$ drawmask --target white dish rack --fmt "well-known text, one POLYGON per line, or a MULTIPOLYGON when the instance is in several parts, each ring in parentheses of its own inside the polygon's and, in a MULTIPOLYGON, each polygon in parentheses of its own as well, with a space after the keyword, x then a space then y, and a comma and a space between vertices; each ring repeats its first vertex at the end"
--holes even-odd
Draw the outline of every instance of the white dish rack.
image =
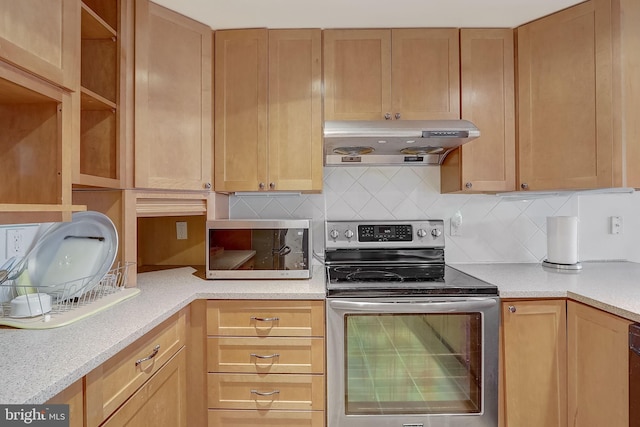
POLYGON ((136 263, 126 263, 112 268, 101 280, 96 282, 96 277, 88 277, 71 281, 61 284, 46 286, 37 286, 29 283, 21 284, 17 281, 0 284, 2 294, 14 296, 36 294, 38 297, 31 300, 28 312, 33 315, 18 317, 12 315, 11 300, 0 303, 0 325, 28 329, 48 329, 66 325, 99 312, 115 304, 138 294, 140 290, 136 288, 126 288, 129 268, 136 263), (51 296, 51 309, 48 311, 48 302, 40 296, 46 294, 51 296))

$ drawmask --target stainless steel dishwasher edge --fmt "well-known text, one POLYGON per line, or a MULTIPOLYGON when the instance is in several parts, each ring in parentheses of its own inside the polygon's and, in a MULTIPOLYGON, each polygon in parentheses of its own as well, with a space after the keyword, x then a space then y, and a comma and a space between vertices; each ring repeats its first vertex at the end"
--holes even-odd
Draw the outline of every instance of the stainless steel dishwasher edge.
POLYGON ((640 323, 636 323, 629 326, 629 427, 640 427, 640 323))

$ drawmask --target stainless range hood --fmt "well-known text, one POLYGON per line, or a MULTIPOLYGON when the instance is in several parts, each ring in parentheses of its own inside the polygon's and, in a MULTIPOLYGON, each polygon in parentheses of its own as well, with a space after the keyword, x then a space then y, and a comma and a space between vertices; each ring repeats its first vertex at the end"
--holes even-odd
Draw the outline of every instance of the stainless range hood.
POLYGON ((434 121, 394 120, 392 121, 326 121, 324 128, 324 143, 325 165, 329 166, 344 165, 438 165, 442 163, 447 154, 456 148, 480 136, 480 132, 474 124, 465 120, 442 120, 434 121))

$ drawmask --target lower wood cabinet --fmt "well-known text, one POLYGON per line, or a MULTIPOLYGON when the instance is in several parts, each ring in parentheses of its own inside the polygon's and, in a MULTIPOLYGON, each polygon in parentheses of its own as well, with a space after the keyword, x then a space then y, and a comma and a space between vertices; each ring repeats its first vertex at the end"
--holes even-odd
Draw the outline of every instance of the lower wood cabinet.
POLYGON ((630 321, 574 301, 552 300, 508 301, 503 301, 503 373, 504 413, 501 425, 507 427, 563 427, 567 426, 590 427, 625 427, 629 426, 628 341, 628 328, 630 321))
POLYGON ((69 427, 84 427, 84 400, 83 379, 80 379, 51 399, 46 403, 53 404, 65 404, 69 405, 69 427))
POLYGON ((139 389, 102 425, 106 427, 115 427, 152 425, 156 427, 187 427, 187 419, 186 348, 181 348, 176 355, 161 368, 139 389))
POLYGON ((628 327, 633 322, 570 300, 567 307, 568 313, 568 425, 584 427, 629 427, 628 327))
POLYGON ((146 414, 143 418, 155 425, 179 426, 186 425, 186 418, 183 424, 161 424, 174 419, 177 413, 181 418, 186 412, 186 385, 185 356, 178 353, 185 353, 186 333, 186 326, 189 308, 185 308, 152 330, 85 376, 86 424, 89 427, 101 425, 106 419, 113 426, 127 425, 129 421, 146 414), (170 417, 165 411, 171 412, 170 417), (116 421, 111 421, 114 416, 116 421))
POLYGON ((504 346, 502 355, 504 367, 503 378, 504 390, 505 426, 514 427, 561 427, 566 425, 566 300, 535 300, 533 301, 504 301, 502 309, 504 346))
POLYGON ((224 301, 208 301, 207 312, 207 390, 209 414, 208 426, 298 426, 321 427, 325 422, 324 301, 265 300, 257 301, 246 300, 224 301))

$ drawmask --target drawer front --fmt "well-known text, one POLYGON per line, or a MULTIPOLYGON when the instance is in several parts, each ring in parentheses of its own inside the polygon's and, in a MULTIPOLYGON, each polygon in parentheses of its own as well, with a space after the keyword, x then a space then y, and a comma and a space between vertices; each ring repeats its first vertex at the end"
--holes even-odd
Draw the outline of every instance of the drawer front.
POLYGON ((217 300, 208 302, 207 315, 207 331, 209 335, 244 336, 324 336, 324 301, 272 300, 217 300))
POLYGON ((324 427, 324 412, 320 411, 278 411, 274 410, 262 411, 256 411, 236 410, 232 411, 222 410, 209 410, 208 423, 208 427, 220 427, 224 426, 245 427, 253 427, 257 426, 266 427, 324 427))
POLYGON ((178 313, 114 356, 86 376, 86 395, 87 419, 89 425, 97 425, 105 419, 123 403, 162 366, 186 344, 186 318, 187 308, 178 313))
POLYGON ((324 370, 324 338, 316 338, 292 337, 287 338, 271 337, 264 338, 254 337, 211 337, 208 339, 207 358, 208 372, 258 373, 262 374, 271 373, 313 373, 322 374, 324 370))
POLYGON ((324 375, 271 374, 265 375, 241 374, 231 374, 209 373, 208 378, 208 405, 210 409, 260 409, 265 410, 269 409, 316 410, 324 410, 324 375))
POLYGON ((101 427, 141 426, 151 424, 155 427, 187 427, 187 396, 186 373, 186 348, 182 348, 179 352, 154 374, 152 378, 136 391, 134 395, 111 416, 101 427))

